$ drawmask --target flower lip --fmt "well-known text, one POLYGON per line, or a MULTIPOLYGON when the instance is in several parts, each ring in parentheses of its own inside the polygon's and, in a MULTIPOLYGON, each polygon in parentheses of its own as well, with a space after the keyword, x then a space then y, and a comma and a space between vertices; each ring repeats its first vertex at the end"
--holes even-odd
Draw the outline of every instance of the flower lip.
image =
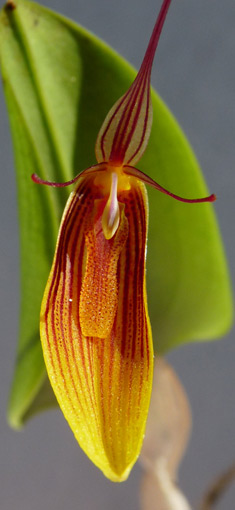
POLYGON ((102 233, 101 220, 106 198, 97 193, 93 177, 84 175, 70 195, 63 215, 52 268, 45 291, 41 309, 41 337, 45 361, 52 385, 62 410, 81 446, 93 462, 114 482, 126 479, 139 454, 143 438, 151 391, 153 360, 153 351, 151 329, 148 314, 146 295, 145 257, 146 249, 148 212, 146 191, 142 183, 133 179, 133 186, 119 196, 120 223, 115 235, 107 240, 102 233))

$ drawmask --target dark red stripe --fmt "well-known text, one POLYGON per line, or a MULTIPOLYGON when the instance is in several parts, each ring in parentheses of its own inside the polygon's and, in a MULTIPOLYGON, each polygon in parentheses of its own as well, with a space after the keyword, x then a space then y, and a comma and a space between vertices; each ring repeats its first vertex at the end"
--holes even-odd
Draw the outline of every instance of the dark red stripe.
MULTIPOLYGON (((77 207, 77 203, 79 199, 78 193, 76 193, 70 205, 67 215, 69 219, 67 222, 62 224, 61 230, 59 236, 59 244, 57 250, 56 256, 56 260, 54 268, 55 269, 47 301, 47 307, 45 315, 46 327, 49 351, 50 351, 50 346, 48 328, 48 319, 49 309, 51 305, 51 295, 56 293, 59 283, 60 275, 61 271, 65 270, 66 260, 65 254, 67 253, 67 247, 69 240, 70 235, 73 229, 73 225, 77 218, 76 215, 72 216, 72 214, 77 207)), ((55 310, 53 306, 53 298, 52 300, 52 311, 51 324, 53 332, 54 338, 56 338, 55 327, 55 310)), ((81 403, 79 399, 74 381, 70 370, 69 363, 68 366, 70 373, 71 378, 81 410, 85 418, 85 413, 81 403)), ((60 359, 60 355, 57 347, 57 343, 54 342, 55 349, 60 372, 63 373, 60 359)), ((70 404, 74 411, 76 410, 73 405, 71 400, 66 382, 64 380, 65 390, 70 404)), ((85 192, 86 187, 85 183, 80 183, 85 185, 78 189, 80 196, 84 190, 85 192)), ((63 318, 61 317, 60 321, 62 332, 62 342, 63 340, 63 318)), ((55 372, 55 368, 52 356, 50 356, 51 362, 55 372)), ((64 341, 65 354, 67 354, 67 350, 64 341)))
MULTIPOLYGON (((124 140, 120 143, 123 145, 122 154, 122 159, 124 160, 126 153, 127 152, 132 138, 133 138, 135 130, 139 120, 140 114, 142 107, 143 96, 144 96, 146 89, 146 83, 148 76, 144 75, 142 80, 140 83, 138 93, 138 104, 134 118, 132 122, 132 126, 130 130, 126 129, 126 130, 128 134, 126 141, 124 140)), ((146 124, 144 121, 144 129, 142 133, 140 144, 138 146, 138 151, 141 145, 142 145, 145 134, 146 128, 146 124)), ((146 118, 146 114, 148 119, 148 110, 146 110, 145 115, 145 120, 146 118)), ((134 155, 133 154, 129 160, 129 161, 133 159, 134 155)), ((124 138, 125 136, 125 126, 123 129, 124 133, 124 138)), ((132 105, 131 108, 131 115, 132 113, 132 105)), ((147 97, 150 96, 148 92, 147 97)), ((132 102, 135 104, 136 100, 132 102)), ((137 151, 136 150, 134 154, 136 154, 137 151)), ((127 125, 128 121, 128 119, 126 123, 127 125)))
POLYGON ((127 147, 127 142, 126 146, 122 147, 125 142, 125 136, 127 132, 128 134, 127 139, 131 140, 133 133, 136 127, 129 129, 130 119, 136 102, 138 101, 138 111, 141 107, 143 94, 144 94, 145 75, 143 73, 143 77, 137 74, 137 78, 133 84, 133 86, 129 89, 129 93, 130 97, 125 109, 120 120, 114 136, 113 141, 110 157, 110 160, 117 160, 123 163, 127 147), (140 90, 143 85, 143 91, 140 90))
POLYGON ((135 159, 139 152, 143 144, 147 128, 149 115, 150 101, 150 76, 148 76, 148 80, 149 82, 146 88, 148 89, 147 98, 147 106, 145 114, 145 118, 143 130, 141 138, 138 146, 136 150, 129 159, 126 164, 129 164, 135 159))
POLYGON ((125 93, 117 106, 106 127, 100 141, 100 146, 102 153, 104 159, 106 159, 105 148, 105 141, 104 141, 108 131, 114 119, 122 105, 129 93, 129 88, 126 93, 125 93))

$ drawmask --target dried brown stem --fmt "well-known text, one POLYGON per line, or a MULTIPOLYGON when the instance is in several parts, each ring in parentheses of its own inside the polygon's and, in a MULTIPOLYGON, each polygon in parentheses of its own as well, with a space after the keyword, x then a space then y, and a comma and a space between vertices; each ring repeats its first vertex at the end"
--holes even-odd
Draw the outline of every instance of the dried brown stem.
POLYGON ((212 485, 208 490, 204 497, 199 510, 211 510, 221 497, 228 488, 233 481, 235 481, 235 465, 232 465, 228 470, 218 477, 212 485))

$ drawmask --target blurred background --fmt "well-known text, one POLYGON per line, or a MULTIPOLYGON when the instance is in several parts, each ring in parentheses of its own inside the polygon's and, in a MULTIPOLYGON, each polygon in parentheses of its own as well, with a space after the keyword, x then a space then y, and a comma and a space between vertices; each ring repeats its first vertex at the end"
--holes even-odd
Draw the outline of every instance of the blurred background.
MULTIPOLYGON (((19 290, 18 230, 13 155, 4 99, 1 92, 0 101, 0 151, 1 173, 0 204, 0 322, 1 326, 0 365, 0 510, 65 510, 102 510, 107 508, 135 510, 139 508, 139 484, 142 474, 141 467, 136 465, 128 481, 120 485, 112 484, 91 464, 77 445, 60 411, 52 411, 39 415, 30 421, 23 432, 12 431, 6 423, 5 414, 9 388, 14 366, 18 324, 19 290)), ((235 207, 234 193, 235 189, 235 30, 235 0, 173 0, 158 50, 151 82, 168 105, 185 131, 196 153, 211 191, 217 194, 218 199, 215 205, 227 253, 233 281, 235 280, 235 243, 234 239, 235 207)), ((233 330, 227 337, 219 341, 188 345, 171 352, 167 357, 179 376, 188 394, 193 414, 193 431, 189 446, 180 470, 179 483, 195 509, 203 494, 214 479, 235 461, 234 436, 235 406, 234 401, 235 373, 235 343, 233 330)), ((66 0, 47 0, 47 6, 69 17, 102 38, 138 68, 161 4, 161 0, 66 0)), ((216 510, 233 510, 235 498, 234 484, 216 506, 216 510)))

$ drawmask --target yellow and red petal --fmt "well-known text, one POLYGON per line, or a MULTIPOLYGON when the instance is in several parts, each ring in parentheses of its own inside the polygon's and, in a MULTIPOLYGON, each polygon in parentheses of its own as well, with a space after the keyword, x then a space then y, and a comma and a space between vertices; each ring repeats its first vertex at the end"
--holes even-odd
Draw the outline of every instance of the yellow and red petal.
MULTIPOLYGON (((93 178, 84 176, 68 200, 62 220, 53 265, 46 288, 41 309, 41 337, 45 361, 51 383, 63 413, 80 445, 93 462, 113 481, 121 481, 126 479, 139 454, 143 438, 151 393, 153 362, 152 340, 147 308, 145 285, 145 259, 147 228, 147 200, 144 186, 134 180, 129 190, 118 195, 121 210, 119 227, 113 239, 105 239, 103 232, 98 229, 99 241, 95 240, 104 204, 93 178), (86 309, 87 299, 87 315, 94 313, 97 302, 104 319, 98 321, 100 336, 86 336, 82 333, 85 316, 81 320, 82 308, 86 309), (105 266, 103 276, 98 277, 94 268, 102 267, 102 260, 105 266), (101 326, 106 316, 109 324, 108 328, 101 326), (110 299, 113 299, 110 315, 107 310, 110 299), (91 307, 92 291, 96 293, 91 307), (88 293, 88 283, 92 289, 88 293)), ((87 320, 89 330, 93 319, 91 315, 87 320)))

